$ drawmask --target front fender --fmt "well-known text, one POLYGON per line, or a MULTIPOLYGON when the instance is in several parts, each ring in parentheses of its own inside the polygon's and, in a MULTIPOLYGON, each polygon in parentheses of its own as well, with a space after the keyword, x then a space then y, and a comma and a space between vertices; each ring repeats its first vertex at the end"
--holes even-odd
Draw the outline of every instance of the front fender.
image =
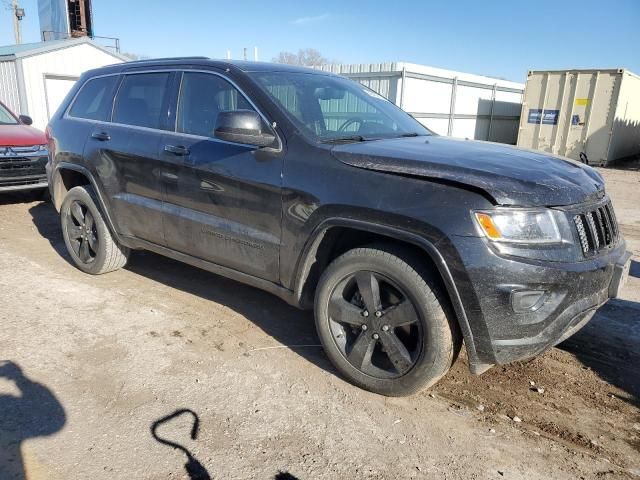
POLYGON ((456 315, 465 343, 469 359, 472 369, 481 370, 480 361, 476 353, 474 339, 461 297, 451 272, 450 266, 441 252, 444 248, 449 256, 456 255, 454 249, 444 246, 448 242, 445 236, 441 236, 439 240, 432 242, 423 236, 399 227, 344 217, 331 217, 324 220, 315 227, 301 254, 297 264, 294 286, 294 295, 298 303, 302 304, 304 294, 303 290, 312 267, 316 259, 318 248, 331 228, 342 227, 384 236, 402 242, 412 244, 426 253, 436 267, 443 281, 456 315))

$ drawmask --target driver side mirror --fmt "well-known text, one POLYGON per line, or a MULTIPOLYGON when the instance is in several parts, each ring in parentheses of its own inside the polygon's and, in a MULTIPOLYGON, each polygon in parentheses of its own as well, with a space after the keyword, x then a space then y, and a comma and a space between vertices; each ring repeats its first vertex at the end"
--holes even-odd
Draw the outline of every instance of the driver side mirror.
POLYGON ((267 147, 273 145, 276 139, 275 135, 270 132, 263 132, 264 121, 257 112, 250 110, 232 110, 218 113, 214 134, 216 138, 226 141, 245 144, 260 147, 267 147))
POLYGON ((27 115, 19 115, 19 122, 25 125, 32 125, 33 121, 31 117, 27 115))

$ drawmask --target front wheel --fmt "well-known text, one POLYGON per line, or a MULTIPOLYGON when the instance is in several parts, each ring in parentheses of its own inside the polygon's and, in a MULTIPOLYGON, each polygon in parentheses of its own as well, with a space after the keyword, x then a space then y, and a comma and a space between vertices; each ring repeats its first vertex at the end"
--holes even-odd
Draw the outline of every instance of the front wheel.
POLYGON ((451 367, 460 349, 461 340, 455 321, 450 313, 447 300, 435 276, 408 250, 384 246, 353 249, 334 260, 322 275, 316 292, 315 313, 318 334, 329 358, 340 372, 353 383, 367 390, 389 396, 408 395, 437 382, 451 367))
POLYGON ((92 274, 101 274, 116 270, 124 266, 128 260, 129 249, 118 244, 112 236, 94 200, 92 188, 88 186, 79 186, 71 189, 66 195, 60 208, 61 224, 64 240, 68 251, 75 265, 84 272, 92 274))

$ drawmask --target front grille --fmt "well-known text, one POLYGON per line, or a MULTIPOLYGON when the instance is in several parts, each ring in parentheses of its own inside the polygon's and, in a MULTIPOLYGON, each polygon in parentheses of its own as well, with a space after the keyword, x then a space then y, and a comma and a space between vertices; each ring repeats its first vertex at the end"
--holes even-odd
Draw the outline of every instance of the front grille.
POLYGON ((35 179, 27 179, 15 180, 5 181, 0 178, 0 191, 4 187, 14 187, 32 185, 36 185, 44 183, 46 181, 46 177, 35 179))
POLYGON ((618 227, 614 212, 611 203, 608 202, 605 204, 591 209, 585 212, 573 215, 573 220, 576 227, 582 250, 584 255, 592 255, 610 247, 614 246, 618 238, 618 227))
POLYGON ((8 180, 14 177, 18 177, 42 175, 46 174, 45 166, 47 161, 47 156, 31 157, 17 157, 13 156, 9 157, 0 157, 0 180, 8 180))

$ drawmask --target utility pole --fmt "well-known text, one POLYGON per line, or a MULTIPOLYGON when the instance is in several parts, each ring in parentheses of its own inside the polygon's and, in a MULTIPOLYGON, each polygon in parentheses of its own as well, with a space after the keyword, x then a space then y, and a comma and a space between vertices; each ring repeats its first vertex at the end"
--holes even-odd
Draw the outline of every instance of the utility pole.
POLYGON ((12 0, 11 9, 13 14, 13 18, 15 39, 16 44, 22 43, 21 27, 20 22, 25 15, 24 9, 18 6, 18 0, 12 0))

